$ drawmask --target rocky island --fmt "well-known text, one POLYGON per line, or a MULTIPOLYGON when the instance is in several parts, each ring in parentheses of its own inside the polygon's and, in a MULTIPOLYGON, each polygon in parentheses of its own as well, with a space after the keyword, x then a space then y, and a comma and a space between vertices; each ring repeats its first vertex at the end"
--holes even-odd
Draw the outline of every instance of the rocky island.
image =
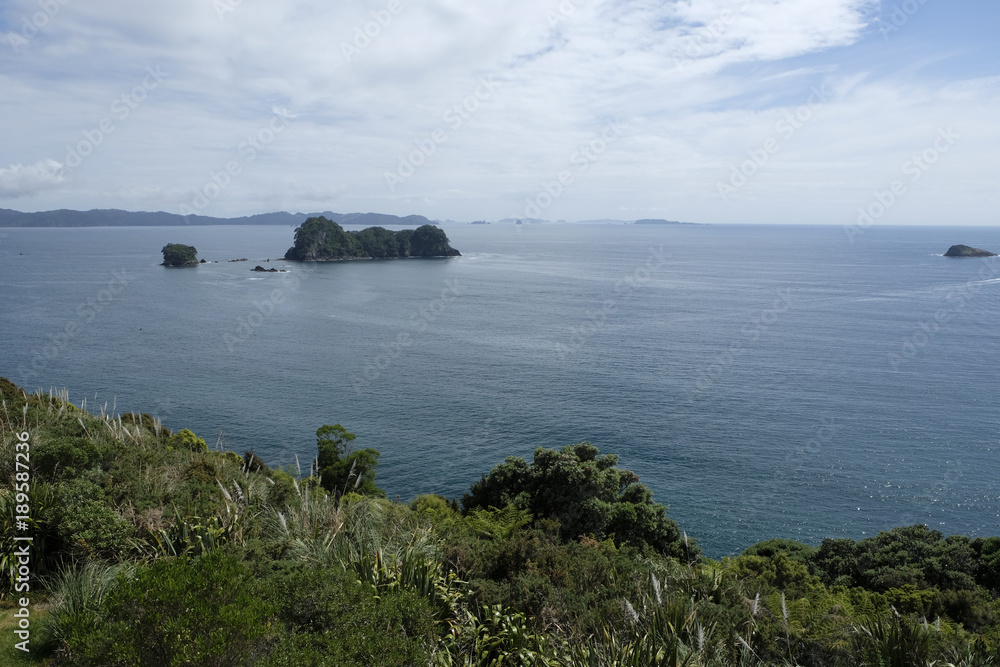
POLYGON ((359 231, 345 231, 339 224, 321 216, 308 219, 294 231, 294 246, 286 252, 284 259, 294 261, 333 261, 355 259, 374 259, 416 257, 441 257, 460 256, 459 251, 451 247, 444 231, 432 225, 423 225, 413 230, 392 231, 381 227, 372 227, 359 231))
POLYGON ((163 256, 164 260, 162 266, 173 267, 198 266, 199 262, 197 258, 197 251, 195 247, 182 244, 167 244, 162 249, 163 256))
POLYGON ((951 246, 944 256, 949 257, 993 257, 998 255, 985 250, 959 244, 951 246))

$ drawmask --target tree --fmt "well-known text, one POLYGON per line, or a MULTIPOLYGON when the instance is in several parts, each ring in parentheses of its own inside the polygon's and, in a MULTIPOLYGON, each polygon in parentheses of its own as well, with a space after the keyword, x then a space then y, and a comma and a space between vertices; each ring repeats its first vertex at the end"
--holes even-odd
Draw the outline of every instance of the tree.
POLYGON ((162 249, 164 266, 194 266, 198 264, 197 251, 195 247, 182 244, 167 244, 162 249))
POLYGON ((584 535, 613 538, 617 544, 629 544, 641 549, 650 548, 660 553, 686 560, 698 557, 699 551, 693 540, 684 538, 675 522, 666 517, 666 507, 652 501, 652 492, 644 485, 638 483, 639 477, 633 472, 616 468, 618 457, 614 455, 600 455, 597 446, 585 442, 564 447, 561 451, 537 448, 530 466, 520 457, 510 457, 472 486, 462 499, 465 514, 477 509, 503 508, 509 505, 529 511, 538 519, 551 519, 560 523, 560 537, 565 540, 575 540, 584 535))
POLYGON ((868 590, 880 592, 912 585, 919 589, 937 588, 942 589, 970 590, 976 586, 977 553, 971 540, 963 536, 946 536, 921 524, 911 526, 897 527, 856 543, 847 539, 826 539, 809 558, 813 570, 828 584, 843 584, 863 587, 868 590))
POLYGON ((349 433, 341 424, 321 426, 317 431, 318 462, 321 486, 337 495, 349 492, 384 497, 386 493, 375 485, 376 469, 380 453, 375 449, 352 450, 351 442, 357 438, 355 434, 349 433))

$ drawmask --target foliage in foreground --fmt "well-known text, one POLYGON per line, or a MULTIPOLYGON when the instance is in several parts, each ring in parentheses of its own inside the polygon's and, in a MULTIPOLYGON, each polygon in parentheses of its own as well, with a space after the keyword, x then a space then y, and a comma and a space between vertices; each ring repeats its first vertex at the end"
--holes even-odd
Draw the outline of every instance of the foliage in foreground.
POLYGON ((575 540, 584 535, 600 538, 612 537, 617 545, 626 544, 690 562, 696 561, 700 553, 693 541, 683 536, 677 524, 666 516, 666 507, 652 501, 652 493, 633 472, 617 468, 617 455, 599 455, 599 449, 588 442, 564 447, 561 451, 538 448, 530 465, 520 458, 511 456, 472 486, 461 500, 466 511, 511 506, 530 511, 534 516, 558 521, 562 540, 575 540))
POLYGON ((0 378, 0 478, 2 590, 10 592, 14 433, 28 430, 32 444, 33 603, 44 593, 51 605, 41 634, 32 633, 35 664, 70 665, 620 665, 723 666, 987 665, 1000 663, 1000 538, 945 537, 922 526, 901 527, 862 541, 827 540, 817 548, 788 540, 769 540, 718 563, 700 557, 643 489, 633 475, 586 443, 556 451, 538 450, 534 464, 509 459, 469 490, 463 506, 438 496, 420 496, 409 506, 387 501, 373 483, 377 456, 348 464, 354 437, 339 425, 322 427, 317 435, 321 468, 305 478, 268 466, 254 454, 212 451, 190 430, 173 434, 148 415, 91 414, 60 395, 27 394, 0 378))

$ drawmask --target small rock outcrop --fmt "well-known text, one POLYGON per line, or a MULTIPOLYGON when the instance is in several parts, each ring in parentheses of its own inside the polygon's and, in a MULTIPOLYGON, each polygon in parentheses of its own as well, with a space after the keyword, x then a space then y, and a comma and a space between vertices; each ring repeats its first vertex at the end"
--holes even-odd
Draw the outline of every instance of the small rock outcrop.
POLYGON ((951 246, 944 256, 949 257, 993 257, 998 255, 985 250, 959 244, 951 246))

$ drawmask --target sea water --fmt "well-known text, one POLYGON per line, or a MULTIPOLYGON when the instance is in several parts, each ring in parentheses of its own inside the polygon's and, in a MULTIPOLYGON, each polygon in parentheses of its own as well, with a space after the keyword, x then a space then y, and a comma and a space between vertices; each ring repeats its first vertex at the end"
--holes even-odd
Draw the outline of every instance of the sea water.
POLYGON ((310 467, 319 425, 339 423, 358 436, 355 445, 381 451, 378 482, 391 497, 407 500, 422 492, 458 496, 509 454, 530 458, 534 449, 590 441, 635 472, 710 557, 735 553, 764 538, 787 537, 815 544, 825 537, 863 538, 894 526, 922 523, 948 534, 990 535, 1000 533, 1000 378, 1000 262, 941 257, 956 242, 1000 251, 1000 229, 873 227, 856 236, 837 226, 443 225, 461 258, 296 264, 279 261, 292 242, 292 227, 226 227, 6 229, 0 243, 0 374, 28 389, 68 388, 73 403, 152 413, 172 429, 191 428, 215 447, 255 452, 271 464, 310 467), (165 243, 193 244, 209 263, 185 270, 158 266, 165 243), (255 264, 288 272, 252 273, 255 264))

